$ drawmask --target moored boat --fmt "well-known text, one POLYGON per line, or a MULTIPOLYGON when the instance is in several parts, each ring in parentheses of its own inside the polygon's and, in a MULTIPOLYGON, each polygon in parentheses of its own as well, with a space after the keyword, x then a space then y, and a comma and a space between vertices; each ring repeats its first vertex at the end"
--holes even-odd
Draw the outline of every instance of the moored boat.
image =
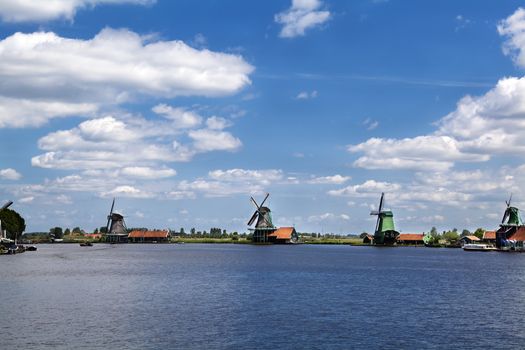
POLYGON ((83 247, 89 246, 93 246, 94 245, 90 242, 84 242, 80 243, 80 246, 83 247))
POLYGON ((488 244, 476 243, 477 244, 473 243, 469 244, 465 244, 463 247, 463 250, 466 251, 494 251, 497 249, 493 246, 488 244))

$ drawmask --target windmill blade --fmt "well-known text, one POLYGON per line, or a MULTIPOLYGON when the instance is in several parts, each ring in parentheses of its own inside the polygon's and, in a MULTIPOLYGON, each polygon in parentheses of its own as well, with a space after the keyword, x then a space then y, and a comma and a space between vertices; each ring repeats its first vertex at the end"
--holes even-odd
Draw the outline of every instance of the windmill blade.
POLYGON ((383 208, 384 198, 384 191, 381 195, 380 202, 378 210, 378 211, 380 214, 383 208))
POLYGON ((511 202, 512 198, 512 194, 511 192, 509 200, 507 200, 509 201, 505 203, 507 203, 507 207, 510 207, 511 202))
POLYGON ((262 207, 269 196, 269 193, 267 193, 265 197, 261 203, 260 207, 261 206, 262 207))
POLYGON ((106 233, 109 233, 109 227, 111 219, 113 212, 115 202, 115 198, 114 197, 110 211, 110 215, 109 213, 108 218, 106 229, 106 233))
POLYGON ((502 224, 504 224, 504 222, 508 215, 508 210, 509 209, 505 210, 501 223, 502 224))
POLYGON ((253 197, 250 197, 251 201, 253 202, 257 209, 261 208, 260 207, 254 199, 253 197))
POLYGON ((251 218, 250 219, 247 224, 249 226, 251 226, 257 217, 259 213, 258 211, 255 211, 251 218))
POLYGON ((9 201, 5 203, 0 209, 0 211, 6 209, 13 204, 13 201, 9 201))

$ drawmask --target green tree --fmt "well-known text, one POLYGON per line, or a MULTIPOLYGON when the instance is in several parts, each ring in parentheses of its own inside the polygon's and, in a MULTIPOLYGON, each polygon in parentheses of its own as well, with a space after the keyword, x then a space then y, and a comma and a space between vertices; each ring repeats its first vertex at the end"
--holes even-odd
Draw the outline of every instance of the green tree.
POLYGON ((73 228, 72 232, 76 234, 82 233, 81 232, 81 231, 80 227, 77 227, 73 228))
POLYGON ((0 211, 1 229, 6 231, 7 238, 14 239, 20 238, 24 231, 26 227, 24 218, 20 214, 15 211, 11 209, 5 209, 0 211))
POLYGON ((471 232, 469 230, 465 229, 463 229, 461 233, 461 237, 463 237, 471 235, 471 232))
POLYGON ((66 236, 71 234, 71 232, 69 228, 66 228, 64 232, 64 236, 65 234, 66 236))
POLYGON ((453 245, 457 243, 459 239, 459 234, 456 232, 458 231, 449 231, 444 234, 443 235, 443 239, 445 239, 446 240, 448 244, 453 245))
POLYGON ((482 238, 484 233, 485 233, 485 230, 482 228, 478 228, 473 234, 477 237, 481 239, 482 238))
POLYGON ((61 227, 55 227, 50 229, 50 235, 54 236, 54 238, 59 239, 63 238, 63 231, 61 227))
POLYGON ((181 227, 179 233, 182 237, 183 236, 185 235, 185 231, 183 227, 181 227))
POLYGON ((97 228, 95 228, 94 233, 94 234, 98 234, 99 233, 99 229, 97 228))
POLYGON ((107 227, 105 226, 101 227, 100 226, 99 232, 103 234, 107 233, 107 227))

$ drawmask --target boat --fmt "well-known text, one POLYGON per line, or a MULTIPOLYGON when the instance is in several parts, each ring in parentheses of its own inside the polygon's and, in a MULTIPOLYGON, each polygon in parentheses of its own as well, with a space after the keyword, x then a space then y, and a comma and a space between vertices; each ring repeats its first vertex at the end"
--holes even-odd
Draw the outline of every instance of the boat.
POLYGON ((37 247, 33 246, 28 246, 24 249, 26 249, 26 251, 36 251, 37 249, 37 247))
POLYGON ((89 246, 93 246, 94 245, 90 242, 84 242, 80 243, 80 246, 83 247, 89 246))
POLYGON ((476 243, 478 244, 470 243, 472 244, 467 244, 463 245, 463 250, 466 251, 495 251, 496 249, 497 248, 491 245, 487 244, 476 243))

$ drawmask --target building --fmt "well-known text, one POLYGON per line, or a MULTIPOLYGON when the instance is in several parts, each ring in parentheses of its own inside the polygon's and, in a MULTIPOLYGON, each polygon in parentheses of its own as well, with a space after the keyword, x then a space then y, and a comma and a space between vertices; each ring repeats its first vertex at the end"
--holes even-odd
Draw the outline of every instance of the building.
POLYGON ((374 242, 374 237, 375 236, 371 235, 368 234, 363 237, 363 244, 373 244, 374 242))
POLYGON ((280 227, 267 235, 268 241, 268 242, 275 243, 296 243, 298 240, 298 235, 294 227, 280 227))
POLYGON ((460 239, 459 241, 462 247, 464 244, 479 243, 481 240, 479 238, 473 235, 468 235, 470 236, 465 236, 461 238, 460 239))
POLYGON ((152 243, 169 242, 169 230, 158 230, 150 231, 138 230, 134 230, 128 234, 128 242, 139 243, 152 243))
POLYGON ((485 231, 482 238, 482 241, 486 243, 495 244, 496 242, 496 231, 485 231))
POLYGON ((397 240, 397 244, 400 245, 423 245, 428 242, 428 237, 424 234, 404 233, 402 233, 398 235, 397 240))
POLYGON ((84 234, 84 237, 87 238, 95 240, 97 240, 101 239, 102 235, 103 234, 98 234, 92 233, 94 234, 84 234))

